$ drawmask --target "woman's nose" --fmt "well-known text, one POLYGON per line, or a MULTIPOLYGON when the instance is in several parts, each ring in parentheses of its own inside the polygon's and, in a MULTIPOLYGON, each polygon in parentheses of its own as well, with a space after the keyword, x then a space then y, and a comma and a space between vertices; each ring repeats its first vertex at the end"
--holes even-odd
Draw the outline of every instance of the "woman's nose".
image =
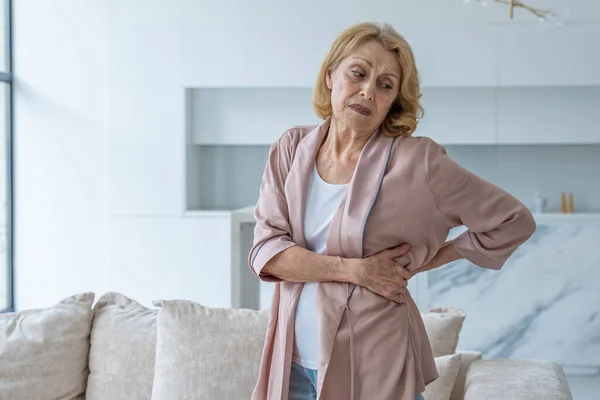
POLYGON ((373 100, 374 98, 374 84, 369 82, 366 82, 363 86, 361 91, 361 95, 366 99, 369 100, 373 100))

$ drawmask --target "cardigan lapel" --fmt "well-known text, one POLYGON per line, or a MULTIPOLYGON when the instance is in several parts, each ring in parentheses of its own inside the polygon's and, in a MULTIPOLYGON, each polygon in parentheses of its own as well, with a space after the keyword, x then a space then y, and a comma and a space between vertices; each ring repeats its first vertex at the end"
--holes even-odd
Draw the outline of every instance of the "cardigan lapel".
POLYGON ((330 121, 327 119, 322 124, 317 126, 311 131, 298 143, 294 158, 285 185, 286 198, 288 205, 290 226, 292 231, 292 240, 297 244, 305 248, 306 246, 304 231, 304 217, 306 196, 310 177, 318 151, 323 140, 328 131, 330 121))
POLYGON ((341 249, 345 257, 364 258, 364 230, 371 210, 377 199, 395 138, 385 136, 378 131, 374 133, 364 147, 360 155, 347 195, 340 227, 341 233, 341 249))

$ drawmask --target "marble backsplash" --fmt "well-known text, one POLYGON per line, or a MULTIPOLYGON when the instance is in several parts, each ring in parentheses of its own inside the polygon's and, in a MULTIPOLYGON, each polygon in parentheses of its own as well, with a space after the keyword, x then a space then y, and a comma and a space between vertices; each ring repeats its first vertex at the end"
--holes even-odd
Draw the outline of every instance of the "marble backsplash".
MULTIPOLYGON (((420 294, 420 308, 435 307, 459 307, 465 310, 467 315, 460 338, 459 349, 482 351, 487 358, 540 358, 553 360, 570 369, 582 370, 586 373, 600 372, 600 216, 587 217, 580 215, 551 217, 542 215, 536 218, 539 227, 532 237, 516 251, 500 271, 487 270, 476 266, 464 259, 424 274, 418 287, 426 290, 426 295, 420 294)), ((452 234, 457 235, 461 230, 455 230, 452 234)))

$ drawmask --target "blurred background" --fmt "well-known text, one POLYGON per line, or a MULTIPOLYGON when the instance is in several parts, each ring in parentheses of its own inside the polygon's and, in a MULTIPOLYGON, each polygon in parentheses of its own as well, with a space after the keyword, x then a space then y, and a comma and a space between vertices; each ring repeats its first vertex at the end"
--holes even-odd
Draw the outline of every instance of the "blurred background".
POLYGON ((351 24, 363 21, 390 22, 412 45, 421 75, 425 114, 414 135, 436 139, 462 165, 515 195, 533 211, 539 228, 498 273, 462 261, 416 277, 410 282, 411 292, 422 311, 430 307, 461 307, 467 315, 458 348, 480 350, 488 357, 521 357, 551 359, 565 366, 576 399, 596 398, 600 387, 600 191, 600 2, 593 0, 531 0, 526 3, 536 10, 552 10, 542 16, 519 7, 511 18, 506 4, 489 0, 274 1, 134 0, 4 0, 0 45, 0 114, 4 137, 1 150, 1 224, 0 309, 17 310, 47 306, 73 293, 119 291, 147 305, 157 298, 182 298, 213 307, 269 308, 273 287, 254 278, 246 265, 253 234, 253 210, 270 144, 292 125, 320 123, 311 106, 312 89, 318 69, 334 38, 351 24))

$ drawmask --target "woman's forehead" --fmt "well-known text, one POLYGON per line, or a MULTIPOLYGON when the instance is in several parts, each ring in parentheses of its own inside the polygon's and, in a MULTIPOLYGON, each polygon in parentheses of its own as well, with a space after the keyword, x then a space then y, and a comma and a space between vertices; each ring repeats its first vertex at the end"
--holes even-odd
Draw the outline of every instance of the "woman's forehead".
POLYGON ((354 60, 359 60, 374 68, 383 69, 387 70, 389 72, 393 72, 400 73, 400 66, 397 57, 393 52, 388 50, 379 42, 374 40, 362 44, 356 47, 346 58, 346 62, 351 62, 354 60))

